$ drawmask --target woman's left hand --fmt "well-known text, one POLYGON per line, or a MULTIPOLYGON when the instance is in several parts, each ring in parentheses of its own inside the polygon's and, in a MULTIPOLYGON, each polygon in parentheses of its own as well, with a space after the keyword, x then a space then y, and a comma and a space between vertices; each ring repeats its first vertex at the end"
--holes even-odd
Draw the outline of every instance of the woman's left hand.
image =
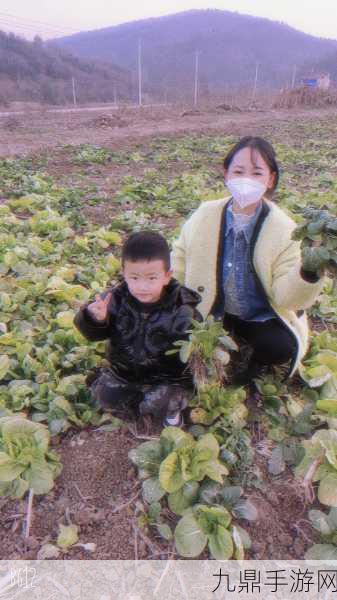
POLYGON ((317 273, 318 276, 322 276, 324 273, 327 261, 329 260, 329 251, 324 247, 320 241, 313 241, 312 245, 302 248, 302 269, 307 272, 317 273))

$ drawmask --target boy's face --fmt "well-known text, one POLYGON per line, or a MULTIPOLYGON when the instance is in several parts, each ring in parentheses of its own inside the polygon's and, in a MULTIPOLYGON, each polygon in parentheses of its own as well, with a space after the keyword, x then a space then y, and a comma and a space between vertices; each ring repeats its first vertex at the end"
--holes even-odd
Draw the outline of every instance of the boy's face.
POLYGON ((124 264, 123 271, 124 278, 127 284, 130 294, 141 302, 146 303, 155 302, 160 299, 163 289, 169 282, 172 276, 172 270, 166 271, 163 260, 158 259, 149 261, 140 260, 142 261, 133 262, 126 260, 124 264))

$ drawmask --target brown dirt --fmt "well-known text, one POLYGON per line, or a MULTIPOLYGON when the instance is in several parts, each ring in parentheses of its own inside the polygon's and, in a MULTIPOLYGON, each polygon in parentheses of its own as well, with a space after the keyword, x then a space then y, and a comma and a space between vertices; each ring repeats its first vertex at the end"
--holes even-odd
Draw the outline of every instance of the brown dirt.
POLYGON ((47 113, 37 111, 19 115, 20 129, 16 135, 6 128, 6 117, 0 119, 0 156, 28 155, 34 152, 49 151, 53 147, 69 144, 93 143, 111 148, 127 147, 127 143, 137 140, 143 142, 154 136, 186 135, 193 133, 202 133, 235 135, 250 132, 261 132, 261 126, 285 122, 292 120, 322 118, 325 112, 331 114, 332 108, 311 109, 299 108, 290 112, 282 109, 255 111, 226 111, 216 112, 212 106, 200 110, 200 114, 184 115, 182 106, 168 106, 166 107, 143 107, 139 109, 123 108, 118 110, 104 109, 95 117, 86 111, 76 113, 66 112, 47 113), (92 126, 93 119, 101 119, 108 116, 110 122, 126 122, 125 126, 108 127, 92 126))
POLYGON ((247 496, 257 509, 259 517, 257 521, 247 524, 242 521, 242 526, 247 529, 253 542, 249 554, 249 558, 257 560, 280 560, 303 559, 305 551, 314 543, 318 542, 319 534, 314 530, 306 517, 309 507, 305 501, 303 488, 294 478, 292 473, 289 469, 277 477, 269 474, 267 466, 268 456, 263 456, 256 451, 252 469, 257 475, 261 489, 249 490, 247 496))
MULTIPOLYGON (((97 551, 92 555, 80 548, 72 548, 65 557, 71 559, 121 559, 134 558, 134 536, 128 506, 114 513, 114 509, 135 496, 139 488, 139 484, 127 455, 129 450, 135 445, 135 440, 127 433, 85 431, 68 433, 57 447, 63 466, 63 470, 53 489, 48 495, 34 498, 33 520, 28 548, 25 544, 22 533, 24 522, 25 505, 23 501, 17 502, 3 501, 1 514, 0 543, 0 559, 36 558, 37 552, 42 544, 48 542, 55 543, 58 533, 58 523, 67 524, 68 520, 80 526, 80 543, 97 543, 97 551)), ((140 548, 140 558, 143 555, 145 548, 140 548)))

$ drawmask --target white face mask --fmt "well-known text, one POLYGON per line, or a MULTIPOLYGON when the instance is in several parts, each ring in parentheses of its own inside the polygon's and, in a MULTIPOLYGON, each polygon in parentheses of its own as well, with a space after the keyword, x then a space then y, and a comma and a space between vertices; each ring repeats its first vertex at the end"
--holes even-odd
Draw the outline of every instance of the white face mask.
POLYGON ((258 202, 262 197, 267 190, 267 186, 259 181, 244 177, 236 177, 238 178, 233 178, 226 181, 226 185, 228 189, 232 195, 236 203, 238 204, 240 208, 244 208, 248 206, 258 202))

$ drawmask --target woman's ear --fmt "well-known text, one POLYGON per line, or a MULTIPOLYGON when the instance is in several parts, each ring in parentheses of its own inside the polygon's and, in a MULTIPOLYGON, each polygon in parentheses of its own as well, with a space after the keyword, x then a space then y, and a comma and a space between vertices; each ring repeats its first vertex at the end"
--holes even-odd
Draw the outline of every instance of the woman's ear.
POLYGON ((272 172, 269 177, 268 186, 267 184, 267 189, 271 189, 273 188, 275 184, 276 174, 275 172, 272 172))

